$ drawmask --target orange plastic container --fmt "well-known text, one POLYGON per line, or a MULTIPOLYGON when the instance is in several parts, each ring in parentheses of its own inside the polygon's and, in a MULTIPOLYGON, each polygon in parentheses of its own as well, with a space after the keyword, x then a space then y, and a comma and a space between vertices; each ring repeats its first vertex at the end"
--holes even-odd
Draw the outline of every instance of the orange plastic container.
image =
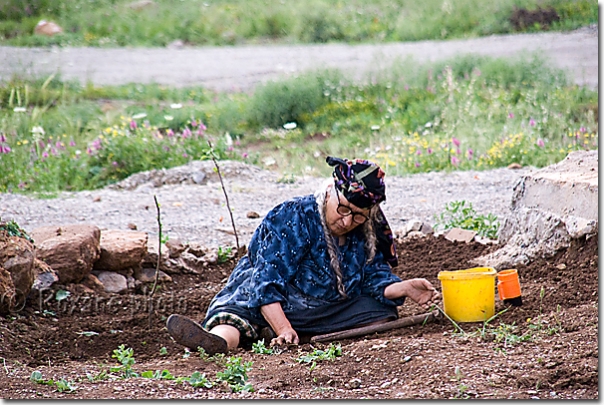
POLYGON ((497 277, 498 281, 497 285, 499 297, 503 302, 518 306, 522 305, 521 290, 517 270, 515 269, 506 269, 508 270, 503 270, 497 273, 497 277))

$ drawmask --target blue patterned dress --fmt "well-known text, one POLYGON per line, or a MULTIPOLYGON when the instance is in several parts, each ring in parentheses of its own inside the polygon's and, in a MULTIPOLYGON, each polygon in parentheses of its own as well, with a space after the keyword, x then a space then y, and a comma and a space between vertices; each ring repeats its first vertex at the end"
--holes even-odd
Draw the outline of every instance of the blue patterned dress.
MULTIPOLYGON (((247 255, 240 259, 230 276, 225 287, 211 300, 206 319, 223 309, 230 313, 232 308, 241 308, 245 318, 253 322, 263 324, 259 307, 279 301, 288 319, 294 317, 296 313, 310 309, 320 309, 343 301, 337 290, 335 275, 332 269, 317 204, 314 195, 292 198, 280 204, 269 212, 254 233, 249 244, 247 255)), ((366 264, 365 241, 361 225, 347 235, 345 244, 338 247, 345 290, 350 300, 363 296, 372 298, 380 304, 394 309, 403 303, 405 299, 389 300, 384 297, 383 292, 385 287, 402 279, 392 273, 381 252, 377 251, 373 262, 366 264)))

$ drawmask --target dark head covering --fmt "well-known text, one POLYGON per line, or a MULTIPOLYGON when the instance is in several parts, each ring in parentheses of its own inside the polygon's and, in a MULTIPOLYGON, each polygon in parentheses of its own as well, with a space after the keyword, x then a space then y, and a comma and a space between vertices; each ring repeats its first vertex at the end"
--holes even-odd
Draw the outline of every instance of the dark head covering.
MULTIPOLYGON (((336 187, 349 202, 360 208, 369 208, 386 200, 384 178, 385 174, 379 166, 372 162, 358 159, 354 160, 343 159, 327 156, 326 161, 329 165, 334 167, 333 175, 336 187)), ((386 261, 393 268, 398 265, 396 250, 391 229, 380 207, 378 207, 378 211, 373 223, 376 236, 376 247, 383 255, 386 261)))
POLYGON ((353 160, 343 159, 327 156, 326 161, 329 165, 334 167, 333 175, 335 184, 338 189, 350 203, 360 208, 368 208, 385 200, 386 199, 384 178, 385 174, 377 164, 366 160, 357 159, 353 160))

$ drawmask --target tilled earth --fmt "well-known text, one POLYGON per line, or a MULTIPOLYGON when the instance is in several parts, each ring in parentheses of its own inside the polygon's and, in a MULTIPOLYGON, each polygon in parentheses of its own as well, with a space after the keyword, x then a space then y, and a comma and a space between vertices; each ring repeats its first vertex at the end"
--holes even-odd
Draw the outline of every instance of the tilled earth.
MULTIPOLYGON (((86 297, 73 294, 58 303, 52 293, 31 301, 15 315, 0 319, 0 392, 5 399, 58 398, 62 399, 129 398, 143 399, 166 398, 204 398, 305 399, 489 398, 598 399, 598 237, 591 238, 578 240, 568 249, 518 268, 522 290, 523 306, 509 308, 496 297, 496 313, 507 310, 485 326, 481 323, 461 323, 462 333, 445 318, 429 323, 339 341, 286 347, 277 355, 256 354, 252 350, 240 349, 229 354, 252 364, 248 381, 255 391, 238 393, 219 383, 210 388, 194 388, 188 382, 137 377, 121 379, 118 372, 111 373, 109 367, 118 365, 111 355, 121 344, 133 349, 136 362, 132 368, 139 374, 148 370, 168 370, 173 376, 189 376, 197 370, 215 382, 217 372, 225 370, 224 358, 203 358, 197 353, 189 354, 172 340, 165 329, 165 318, 175 311, 201 320, 211 298, 223 285, 235 261, 211 267, 202 275, 175 275, 172 283, 166 284, 153 296, 151 318, 146 296, 141 294, 86 297), (326 349, 331 344, 341 345, 342 355, 331 361, 318 361, 315 368, 295 360, 318 349, 326 349), (39 371, 44 379, 67 380, 76 389, 70 393, 58 391, 56 387, 29 381, 33 371, 39 371), (104 370, 110 378, 91 380, 86 376, 100 376, 104 370)), ((438 271, 473 267, 471 259, 492 251, 494 246, 450 242, 443 237, 398 240, 399 265, 394 272, 404 278, 425 277, 439 287, 438 271)), ((423 313, 421 308, 408 301, 399 311, 401 316, 423 313)))

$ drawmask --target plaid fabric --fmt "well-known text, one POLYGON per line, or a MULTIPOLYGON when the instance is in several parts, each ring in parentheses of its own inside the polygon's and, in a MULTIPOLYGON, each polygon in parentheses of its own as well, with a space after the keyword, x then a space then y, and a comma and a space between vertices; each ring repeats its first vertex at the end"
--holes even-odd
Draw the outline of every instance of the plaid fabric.
POLYGON ((238 329, 241 334, 247 338, 253 340, 257 340, 258 334, 253 326, 246 320, 232 313, 226 312, 218 312, 206 321, 204 327, 209 330, 218 325, 223 324, 229 325, 234 327, 238 329))

